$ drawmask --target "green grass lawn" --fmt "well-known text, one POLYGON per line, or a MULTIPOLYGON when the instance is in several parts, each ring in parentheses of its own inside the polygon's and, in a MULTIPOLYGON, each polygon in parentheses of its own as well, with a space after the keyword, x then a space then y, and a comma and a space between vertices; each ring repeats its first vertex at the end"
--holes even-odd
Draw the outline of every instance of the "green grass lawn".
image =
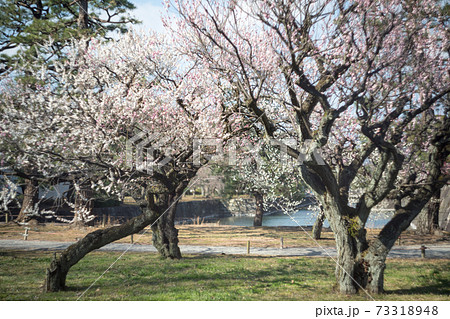
MULTIPOLYGON (((163 260, 157 254, 143 253, 127 253, 83 296, 83 300, 368 300, 364 293, 352 297, 339 295, 333 291, 334 277, 334 264, 332 260, 323 258, 291 257, 249 257, 221 255, 214 256, 198 255, 189 255, 181 260, 163 260)), ((95 252, 90 254, 72 268, 67 278, 68 290, 63 292, 45 294, 41 292, 45 271, 52 256, 51 252, 4 252, 0 253, 0 300, 74 300, 97 279, 120 254, 111 252, 95 252)), ((450 260, 406 260, 390 259, 386 271, 386 294, 373 296, 377 300, 450 300, 450 260)))

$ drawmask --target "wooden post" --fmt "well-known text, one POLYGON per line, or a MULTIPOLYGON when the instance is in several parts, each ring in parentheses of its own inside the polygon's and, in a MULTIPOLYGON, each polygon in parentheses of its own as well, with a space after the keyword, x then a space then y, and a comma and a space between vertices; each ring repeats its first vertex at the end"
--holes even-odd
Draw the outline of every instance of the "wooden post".
POLYGON ((280 237, 280 249, 284 249, 284 246, 283 237, 280 237))
POLYGON ((5 214, 5 219, 6 225, 9 221, 9 216, 7 211, 5 214))
POLYGON ((130 238, 131 236, 131 242, 133 245, 134 241, 133 238, 133 234, 131 234, 130 238))
POLYGON ((105 228, 106 224, 106 214, 103 214, 102 219, 102 227, 105 228))
POLYGON ((24 240, 28 240, 27 239, 29 235, 28 233, 30 229, 31 228, 25 227, 25 233, 23 234, 24 240))
POLYGON ((421 256, 422 258, 426 258, 425 254, 425 250, 428 248, 423 245, 420 247, 421 252, 421 256))
POLYGON ((247 244, 247 254, 250 254, 250 241, 248 241, 247 244))

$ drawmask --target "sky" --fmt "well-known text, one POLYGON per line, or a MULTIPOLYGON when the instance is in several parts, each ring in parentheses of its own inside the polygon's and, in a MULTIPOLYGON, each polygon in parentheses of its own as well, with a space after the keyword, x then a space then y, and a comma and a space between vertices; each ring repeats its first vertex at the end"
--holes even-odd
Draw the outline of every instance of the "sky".
POLYGON ((141 28, 145 30, 151 29, 155 31, 163 31, 163 26, 161 20, 161 13, 165 10, 162 4, 162 0, 129 0, 137 7, 132 13, 136 18, 142 21, 142 24, 136 26, 137 30, 141 28))

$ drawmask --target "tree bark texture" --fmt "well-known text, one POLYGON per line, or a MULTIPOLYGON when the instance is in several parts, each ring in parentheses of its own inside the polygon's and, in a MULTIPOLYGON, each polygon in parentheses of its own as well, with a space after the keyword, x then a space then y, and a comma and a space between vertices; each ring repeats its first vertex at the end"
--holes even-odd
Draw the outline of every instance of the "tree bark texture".
POLYGON ((335 273, 339 292, 343 294, 355 294, 360 288, 365 286, 368 278, 362 268, 363 267, 361 258, 362 254, 367 248, 367 244, 364 229, 358 227, 356 223, 347 217, 333 221, 329 220, 335 235, 337 254, 337 261, 335 273))
POLYGON ((398 208, 395 215, 388 224, 384 226, 377 238, 373 240, 369 245, 366 240, 366 233, 365 228, 361 227, 357 217, 330 218, 329 221, 335 235, 337 252, 338 253, 336 269, 336 276, 338 291, 343 294, 354 294, 363 288, 369 293, 375 294, 384 292, 384 271, 386 267, 386 257, 402 232, 409 227, 410 223, 419 213, 426 203, 426 199, 412 201, 407 207, 398 208))
POLYGON ((324 221, 325 219, 325 215, 321 206, 320 209, 320 210, 318 215, 313 226, 312 231, 312 237, 317 240, 318 240, 321 238, 321 234, 323 226, 324 221))
POLYGON ((54 259, 47 270, 46 280, 44 287, 44 291, 49 292, 54 292, 66 289, 66 278, 70 268, 90 252, 94 250, 102 247, 110 243, 138 232, 150 225, 156 222, 158 218, 167 210, 171 203, 170 201, 174 199, 173 195, 165 193, 160 194, 147 194, 147 206, 143 208, 143 213, 136 217, 121 225, 95 231, 87 235, 82 239, 76 243, 68 247, 59 257, 54 259))
POLYGON ((78 0, 79 10, 78 23, 78 27, 80 30, 87 29, 88 29, 88 0, 78 0))
POLYGON ((24 197, 21 209, 18 216, 16 220, 18 222, 25 222, 29 220, 28 214, 32 212, 35 206, 38 202, 39 190, 38 182, 30 179, 26 179, 25 182, 24 192, 23 193, 24 197))
POLYGON ((348 294, 354 294, 361 288, 370 293, 382 293, 384 289, 384 272, 386 265, 386 257, 402 232, 408 228, 411 223, 433 196, 437 196, 438 191, 446 184, 447 179, 442 176, 441 169, 445 164, 450 151, 448 147, 448 139, 450 128, 450 123, 447 119, 443 128, 433 139, 433 150, 430 154, 430 170, 425 182, 414 184, 414 178, 406 187, 393 190, 392 195, 396 200, 395 215, 383 228, 376 239, 372 241, 369 246, 366 240, 365 224, 370 213, 370 208, 377 204, 377 199, 362 197, 356 208, 349 207, 346 202, 342 201, 338 191, 332 187, 334 183, 318 183, 313 179, 309 181, 310 186, 315 186, 314 190, 317 198, 324 208, 325 215, 335 235, 338 256, 337 260, 336 275, 339 293, 348 294))
POLYGON ((174 259, 181 259, 182 257, 181 252, 178 246, 178 231, 174 225, 177 203, 178 202, 173 202, 168 209, 167 213, 163 214, 158 220, 152 227, 153 235, 152 239, 154 247, 158 250, 162 257, 174 259))
POLYGON ((417 231, 421 234, 434 234, 435 230, 439 229, 439 219, 440 199, 441 193, 440 190, 435 194, 433 196, 413 222, 417 227, 417 231))
POLYGON ((264 211, 264 206, 263 195, 259 192, 254 192, 254 195, 256 204, 256 208, 254 220, 253 225, 254 227, 258 227, 262 226, 262 223, 264 211))

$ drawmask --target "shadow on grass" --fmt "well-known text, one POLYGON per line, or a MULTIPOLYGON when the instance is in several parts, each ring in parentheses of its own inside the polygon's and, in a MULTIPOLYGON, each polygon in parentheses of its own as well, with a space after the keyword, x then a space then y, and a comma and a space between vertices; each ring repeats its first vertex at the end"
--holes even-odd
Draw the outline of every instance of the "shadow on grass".
MULTIPOLYGON (((318 267, 307 267, 307 270, 299 271, 298 267, 304 267, 304 262, 290 259, 274 263, 270 263, 273 258, 266 256, 250 256, 245 258, 234 256, 214 256, 196 255, 184 257, 181 261, 170 262, 163 265, 156 265, 140 271, 119 269, 109 271, 115 274, 106 283, 111 290, 120 290, 126 282, 130 287, 136 285, 157 288, 148 290, 148 295, 159 294, 158 290, 169 288, 173 292, 204 286, 214 290, 226 290, 229 285, 241 289, 250 291, 254 289, 270 287, 276 288, 286 285, 291 285, 300 288, 307 288, 312 287, 307 281, 320 279, 331 284, 333 280, 333 269, 326 264, 322 264, 318 267), (218 265, 214 262, 221 257, 228 265, 218 265), (252 268, 260 261, 259 269, 252 268)), ((77 285, 69 289, 76 291, 86 289, 85 285, 77 285)))
POLYGON ((438 285, 430 285, 411 288, 407 289, 403 289, 391 290, 385 292, 386 294, 411 295, 420 294, 441 295, 450 295, 450 289, 447 283, 447 287, 440 284, 436 284, 438 285))
MULTIPOLYGON (((141 287, 136 290, 145 289, 148 298, 157 298, 166 292, 181 299, 186 298, 186 289, 192 292, 214 294, 229 291, 229 296, 224 298, 239 299, 239 295, 256 299, 261 294, 270 293, 275 295, 289 288, 291 292, 296 289, 305 290, 299 294, 310 295, 333 294, 334 274, 334 266, 326 262, 310 261, 302 259, 278 258, 276 262, 271 262, 274 257, 266 256, 239 256, 227 255, 223 256, 193 255, 187 255, 180 261, 171 262, 150 266, 148 270, 137 273, 130 272, 123 274, 117 273, 107 284, 109 290, 121 290, 125 281, 129 287, 141 287), (218 259, 223 259, 224 265, 214 262, 218 259)), ((442 276, 432 278, 427 276, 420 280, 434 280, 416 287, 390 290, 386 291, 386 295, 414 295, 418 294, 439 295, 450 295, 450 280, 442 276)), ((87 288, 83 286, 76 287, 72 290, 83 290, 87 288)))
MULTIPOLYGON (((86 296, 95 298, 117 296, 126 300, 166 298, 176 300, 189 300, 204 299, 213 294, 222 294, 222 300, 239 300, 243 298, 256 299, 263 295, 275 299, 283 293, 313 298, 335 293, 332 287, 335 281, 334 274, 334 264, 327 259, 317 258, 301 258, 260 256, 216 255, 186 255, 180 260, 168 260, 160 259, 154 254, 130 253, 127 258, 110 269, 86 296)), ((96 264, 89 259, 84 260, 70 271, 65 292, 78 295, 86 290, 91 284, 116 257, 104 253, 94 257, 96 264)), ((400 289, 387 290, 386 295, 410 295, 423 294, 434 295, 450 295, 450 279, 445 271, 437 269, 419 276, 411 275, 414 279, 416 287, 404 288, 399 284, 400 289)), ((4 256, 19 257, 38 255, 34 252, 3 252, 4 256)), ((394 274, 406 277, 407 268, 400 267, 394 274)), ((50 259, 47 255, 44 259, 46 266, 50 259)), ((56 294, 49 299, 60 297, 56 294)))
POLYGON ((384 293, 389 294, 411 295, 418 294, 443 295, 450 295, 450 280, 443 278, 436 279, 437 283, 429 284, 425 284, 418 286, 410 288, 388 290, 384 293))

